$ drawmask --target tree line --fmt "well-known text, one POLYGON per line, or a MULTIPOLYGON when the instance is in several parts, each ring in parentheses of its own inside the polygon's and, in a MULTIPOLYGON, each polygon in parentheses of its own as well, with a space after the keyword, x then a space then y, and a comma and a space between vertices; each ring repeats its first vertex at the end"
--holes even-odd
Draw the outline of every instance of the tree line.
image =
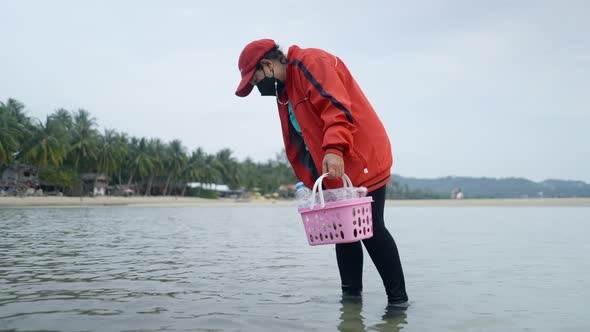
POLYGON ((538 182, 532 181, 528 179, 512 177, 504 178, 469 177, 451 176, 429 179, 424 179, 394 175, 392 178, 392 182, 397 190, 396 194, 400 194, 412 197, 418 196, 418 197, 430 195, 434 198, 438 195, 443 198, 448 198, 452 190, 456 188, 461 189, 466 198, 531 198, 554 197, 590 197, 590 184, 581 181, 571 180, 550 179, 538 182))
POLYGON ((86 109, 74 110, 58 109, 41 120, 28 116, 24 104, 10 97, 6 102, 0 102, 0 173, 14 163, 32 165, 38 169, 40 181, 59 188, 66 193, 74 193, 80 185, 82 173, 105 174, 111 186, 134 188, 138 195, 185 195, 186 182, 223 183, 234 189, 257 190, 263 194, 275 192, 280 185, 294 183, 296 179, 284 153, 279 153, 274 160, 255 162, 249 158, 239 162, 230 149, 223 149, 213 154, 207 153, 200 147, 190 150, 178 139, 166 142, 158 138, 137 137, 112 129, 99 131, 97 121, 86 109))

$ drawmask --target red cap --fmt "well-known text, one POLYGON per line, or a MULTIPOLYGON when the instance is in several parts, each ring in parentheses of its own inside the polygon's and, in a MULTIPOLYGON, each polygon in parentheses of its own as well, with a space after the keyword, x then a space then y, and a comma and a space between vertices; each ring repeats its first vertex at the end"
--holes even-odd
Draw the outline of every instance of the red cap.
POLYGON ((239 57, 238 66, 241 76, 241 81, 237 89, 235 94, 240 97, 244 97, 250 94, 253 88, 253 85, 249 84, 255 71, 260 59, 268 52, 274 48, 277 44, 271 39, 260 39, 252 42, 245 46, 239 57))

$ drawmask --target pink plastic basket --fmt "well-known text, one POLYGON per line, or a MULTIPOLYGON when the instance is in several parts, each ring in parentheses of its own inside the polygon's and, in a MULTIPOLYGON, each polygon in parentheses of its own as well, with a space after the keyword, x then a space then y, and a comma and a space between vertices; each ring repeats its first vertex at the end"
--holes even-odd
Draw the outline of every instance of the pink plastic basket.
MULTIPOLYGON (((299 208, 299 212, 302 218, 308 242, 312 246, 325 244, 346 243, 354 242, 373 237, 372 211, 371 207, 372 197, 364 197, 325 203, 321 186, 322 180, 329 174, 324 174, 315 182, 312 192, 310 207, 299 208), (319 206, 315 204, 316 189, 318 191, 320 202, 319 206)), ((348 186, 352 188, 352 184, 348 176, 344 175, 343 178, 344 187, 348 186)))

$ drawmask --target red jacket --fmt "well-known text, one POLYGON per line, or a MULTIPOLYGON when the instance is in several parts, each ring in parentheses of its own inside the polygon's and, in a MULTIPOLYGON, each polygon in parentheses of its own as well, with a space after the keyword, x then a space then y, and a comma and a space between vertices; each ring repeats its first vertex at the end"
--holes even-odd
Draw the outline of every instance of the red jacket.
MULTIPOLYGON (((287 67, 287 78, 285 84, 285 90, 278 100, 284 101, 288 98, 292 105, 295 116, 300 126, 305 144, 290 122, 287 105, 278 104, 284 142, 287 156, 298 179, 311 188, 322 169, 322 162, 326 153, 334 153, 343 157, 346 174, 350 177, 354 186, 363 186, 372 191, 386 185, 390 177, 390 172, 393 162, 390 141, 383 125, 366 97, 343 62, 335 56, 319 49, 302 49, 297 46, 291 46, 288 52, 289 63, 287 67)), ((342 182, 338 179, 324 181, 326 188, 342 187, 342 182)))

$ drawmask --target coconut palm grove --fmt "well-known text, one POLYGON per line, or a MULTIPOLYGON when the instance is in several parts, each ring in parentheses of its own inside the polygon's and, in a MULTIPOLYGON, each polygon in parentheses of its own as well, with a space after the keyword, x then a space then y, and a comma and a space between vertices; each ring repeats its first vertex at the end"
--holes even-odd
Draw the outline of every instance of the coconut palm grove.
MULTIPOLYGON (((113 129, 99 130, 97 120, 85 109, 74 110, 58 109, 42 120, 28 116, 23 103, 11 98, 0 102, 0 175, 7 169, 31 168, 37 173, 38 183, 32 185, 44 188, 46 192, 58 192, 65 195, 84 195, 83 183, 85 179, 92 181, 106 181, 107 194, 128 191, 138 195, 188 195, 205 197, 214 194, 208 190, 186 188, 186 184, 192 182, 207 184, 223 184, 232 189, 269 194, 275 193, 281 185, 294 183, 296 179, 283 153, 278 153, 275 159, 264 162, 255 162, 249 158, 238 162, 230 149, 223 149, 213 154, 207 153, 201 148, 188 149, 180 140, 164 141, 156 137, 135 137, 113 129)), ((26 185, 17 179, 3 179, 4 183, 0 183, 0 189, 11 190, 16 194, 26 185)))

